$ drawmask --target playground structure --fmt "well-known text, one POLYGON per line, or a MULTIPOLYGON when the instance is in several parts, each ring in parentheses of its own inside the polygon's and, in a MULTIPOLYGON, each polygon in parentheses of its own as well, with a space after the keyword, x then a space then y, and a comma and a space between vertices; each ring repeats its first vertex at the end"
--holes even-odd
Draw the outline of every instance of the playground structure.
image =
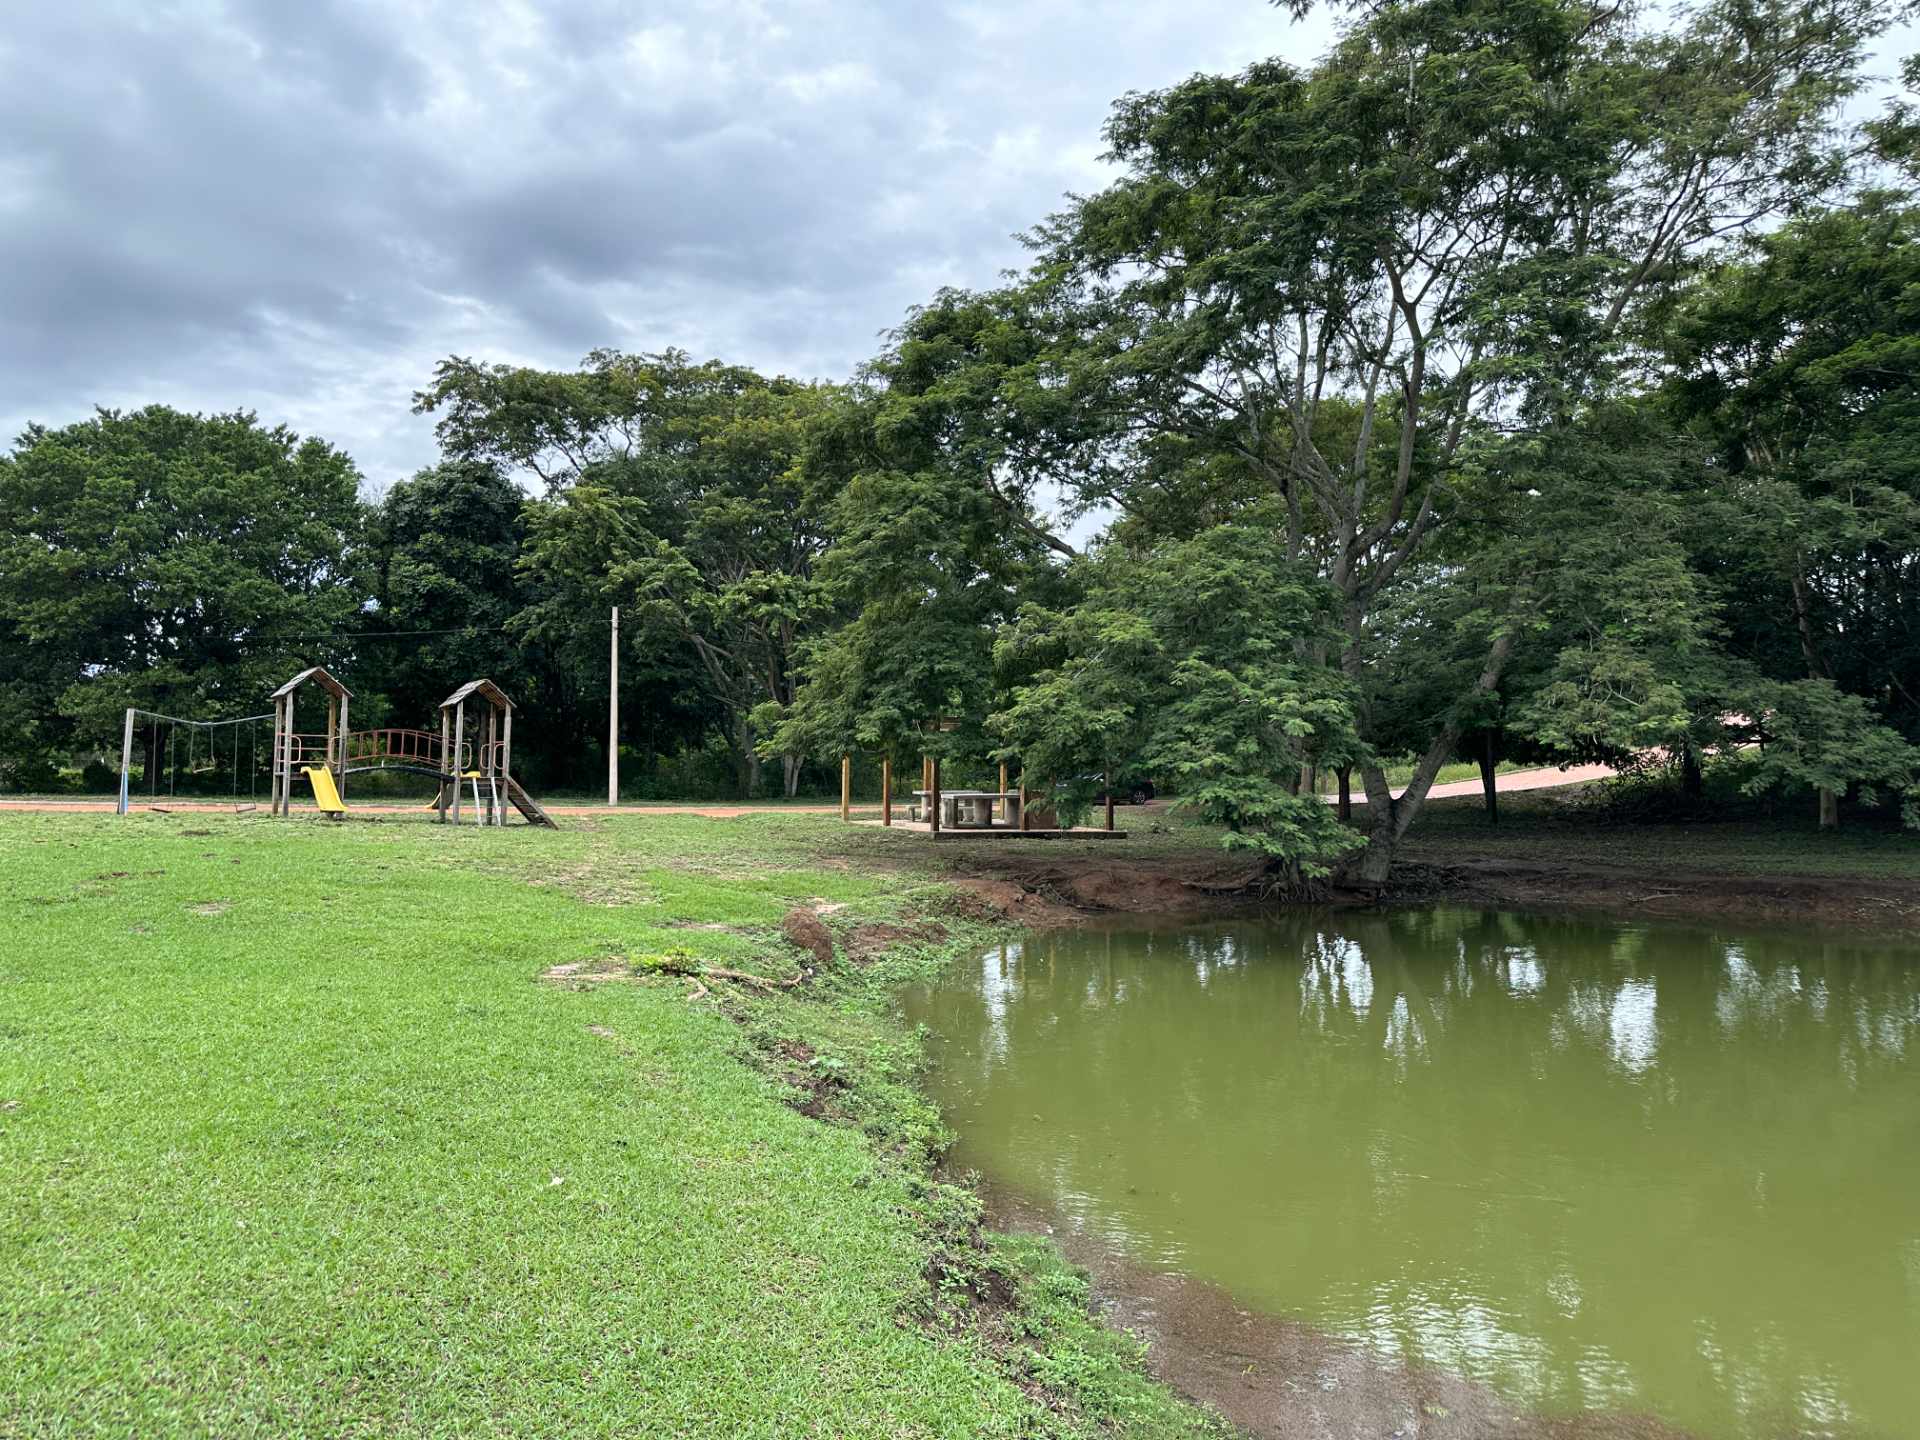
MULTIPOLYGON (((351 691, 321 666, 301 671, 273 692, 270 805, 274 817, 290 817, 297 773, 312 790, 317 809, 335 819, 344 818, 349 775, 385 772, 413 773, 435 780, 437 789, 432 805, 439 823, 461 823, 464 791, 471 792, 475 824, 505 827, 509 805, 534 825, 555 828, 553 820, 511 774, 513 702, 491 679, 470 680, 439 705, 439 732, 394 727, 355 731, 350 728, 351 691), (296 724, 297 701, 304 686, 318 690, 326 699, 325 731, 301 731, 296 724), (469 705, 485 706, 469 733, 469 705)), ((123 747, 118 813, 128 813, 130 774, 136 717, 149 712, 128 709, 123 747)), ((197 722, 154 716, 175 725, 198 726, 241 725, 268 718, 263 716, 232 722, 197 722)), ((236 730, 235 753, 236 796, 238 771, 236 730)))
POLYGON ((441 703, 439 734, 417 729, 384 728, 355 732, 349 727, 351 692, 322 667, 315 666, 293 677, 274 693, 275 711, 273 814, 289 815, 296 769, 307 778, 320 810, 337 818, 344 813, 347 776, 390 771, 419 774, 437 781, 433 807, 440 822, 461 822, 464 783, 472 789, 476 824, 504 827, 509 804, 533 824, 551 828, 555 823, 511 775, 512 701, 490 679, 473 680, 458 688, 441 703), (328 700, 325 732, 300 732, 294 724, 299 688, 309 683, 323 692, 328 700), (469 701, 485 702, 484 733, 477 717, 472 735, 467 730, 469 701))

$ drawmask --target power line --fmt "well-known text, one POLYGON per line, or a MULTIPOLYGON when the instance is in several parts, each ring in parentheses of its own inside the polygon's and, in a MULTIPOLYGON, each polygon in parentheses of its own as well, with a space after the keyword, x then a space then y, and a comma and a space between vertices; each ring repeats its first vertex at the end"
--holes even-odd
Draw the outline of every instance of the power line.
POLYGON ((317 632, 280 636, 253 636, 234 642, 243 646, 276 645, 327 640, 348 641, 375 638, 415 638, 452 635, 504 634, 510 632, 507 626, 485 627, 466 626, 437 629, 374 631, 343 631, 317 632))

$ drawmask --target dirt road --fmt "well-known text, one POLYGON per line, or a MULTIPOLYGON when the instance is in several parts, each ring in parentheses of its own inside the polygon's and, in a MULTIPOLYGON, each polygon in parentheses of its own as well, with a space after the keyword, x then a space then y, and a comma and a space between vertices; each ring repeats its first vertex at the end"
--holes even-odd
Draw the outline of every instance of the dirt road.
MULTIPOLYGON (((551 813, 563 815, 674 814, 723 819, 759 813, 837 814, 838 804, 740 804, 684 805, 636 803, 610 807, 604 804, 556 802, 543 807, 551 813)), ((1506 793, 1585 784, 1617 773, 1605 765, 1582 765, 1562 769, 1547 767, 1499 774, 1496 778, 1496 791, 1506 793)), ((67 799, 0 799, 0 809, 57 813, 111 813, 115 807, 113 799, 77 798, 67 799)), ((157 809, 180 813, 228 813, 236 808, 231 801, 134 796, 132 803, 136 810, 157 809)), ((1481 781, 1474 779, 1434 785, 1430 792, 1431 799, 1481 795, 1481 781)), ((350 803, 354 812, 372 814, 406 814, 426 807, 418 803, 350 803)), ((1356 791, 1352 798, 1355 805, 1367 804, 1364 794, 1356 791)), ((296 809, 309 812, 312 806, 296 803, 296 809)), ((856 805, 856 810, 872 810, 874 805, 856 805)))
MULTIPOLYGON (((1613 777, 1618 773, 1613 767, 1601 764, 1585 764, 1565 768, 1545 767, 1496 774, 1496 793, 1502 794, 1584 784, 1613 777)), ((1479 797, 1483 792, 1482 782, 1478 778, 1437 784, 1431 787, 1428 798, 1479 797)), ((1364 793, 1356 789, 1351 797, 1354 805, 1367 804, 1364 793)), ((1395 790, 1396 799, 1403 790, 1395 790)))
MULTIPOLYGON (((657 814, 688 815, 706 818, 727 819, 755 813, 795 813, 838 814, 838 804, 800 805, 711 805, 707 806, 628 804, 615 807, 599 804, 561 802, 542 806, 553 815, 657 814)), ((113 799, 0 799, 0 810, 57 813, 114 813, 113 799)), ((132 808, 136 811, 158 810, 168 813, 230 813, 237 808, 233 802, 161 797, 133 797, 132 808)), ((348 799, 351 812, 365 814, 409 814, 429 808, 423 803, 361 803, 348 799)), ((310 804, 296 802, 295 809, 304 813, 317 813, 310 804)), ((255 807, 262 813, 266 810, 265 801, 255 807)))

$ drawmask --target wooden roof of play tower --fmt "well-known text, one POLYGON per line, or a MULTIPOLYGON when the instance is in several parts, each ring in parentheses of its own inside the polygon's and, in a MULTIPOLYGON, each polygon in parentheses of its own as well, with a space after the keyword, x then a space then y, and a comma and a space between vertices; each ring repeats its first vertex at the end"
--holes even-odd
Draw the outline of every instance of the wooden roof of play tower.
POLYGON ((313 666, 297 674, 273 692, 272 698, 277 700, 290 694, 302 684, 310 680, 335 697, 341 699, 351 699, 351 692, 323 667, 313 666))
POLYGON ((513 703, 500 688, 489 679, 478 679, 466 683, 441 702, 440 709, 445 710, 455 707, 471 696, 478 695, 488 700, 498 708, 509 711, 513 709, 513 703))

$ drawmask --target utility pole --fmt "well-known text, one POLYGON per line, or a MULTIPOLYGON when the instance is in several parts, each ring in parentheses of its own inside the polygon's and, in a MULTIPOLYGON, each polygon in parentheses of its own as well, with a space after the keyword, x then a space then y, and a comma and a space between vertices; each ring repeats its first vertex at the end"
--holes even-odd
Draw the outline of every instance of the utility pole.
POLYGON ((615 606, 611 614, 610 678, 608 748, 608 806, 617 806, 619 802, 618 722, 619 718, 619 611, 615 606))

